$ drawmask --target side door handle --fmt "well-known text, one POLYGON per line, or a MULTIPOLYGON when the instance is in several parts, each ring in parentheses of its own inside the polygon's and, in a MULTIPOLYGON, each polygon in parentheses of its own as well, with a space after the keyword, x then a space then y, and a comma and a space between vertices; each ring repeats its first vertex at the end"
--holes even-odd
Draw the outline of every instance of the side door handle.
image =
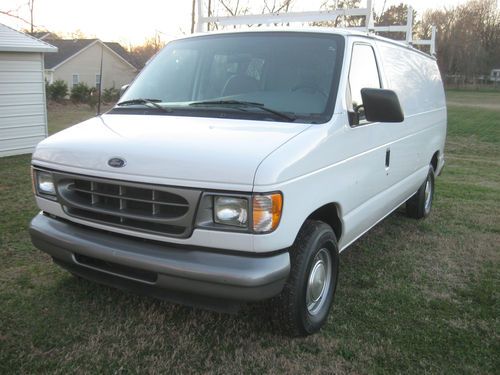
POLYGON ((385 165, 386 169, 388 169, 390 165, 390 148, 387 148, 386 150, 385 161, 385 165))

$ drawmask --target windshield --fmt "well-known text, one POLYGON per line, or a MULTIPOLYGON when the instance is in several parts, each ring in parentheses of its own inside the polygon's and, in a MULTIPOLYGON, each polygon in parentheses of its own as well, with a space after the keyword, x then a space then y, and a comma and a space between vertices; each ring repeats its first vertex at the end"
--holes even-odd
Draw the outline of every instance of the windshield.
POLYGON ((115 111, 133 113, 139 109, 143 112, 145 106, 151 109, 151 113, 180 115, 290 121, 313 123, 326 122, 332 116, 339 76, 344 42, 341 36, 330 34, 279 32, 259 32, 201 36, 171 42, 149 63, 123 96, 115 111), (152 101, 170 110, 160 111, 149 105, 152 101))

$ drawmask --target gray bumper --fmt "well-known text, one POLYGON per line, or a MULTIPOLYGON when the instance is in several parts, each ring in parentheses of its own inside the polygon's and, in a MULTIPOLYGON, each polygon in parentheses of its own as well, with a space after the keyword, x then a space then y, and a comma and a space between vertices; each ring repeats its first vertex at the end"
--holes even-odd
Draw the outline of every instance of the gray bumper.
POLYGON ((288 276, 290 265, 289 254, 285 252, 269 256, 239 255, 176 247, 158 242, 147 242, 92 229, 70 223, 39 214, 31 221, 30 232, 33 245, 52 256, 56 263, 81 276, 105 284, 183 303, 208 305, 219 300, 228 300, 241 302, 262 300, 275 296, 281 291, 288 276))

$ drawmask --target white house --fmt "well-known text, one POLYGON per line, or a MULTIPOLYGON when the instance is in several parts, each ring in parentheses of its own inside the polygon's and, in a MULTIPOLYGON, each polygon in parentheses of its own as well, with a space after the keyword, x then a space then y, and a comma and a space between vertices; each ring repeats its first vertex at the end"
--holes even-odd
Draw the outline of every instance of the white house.
POLYGON ((44 72, 44 53, 57 52, 57 48, 49 44, 0 24, 0 157, 5 156, 32 152, 36 144, 47 136, 47 124, 44 72))

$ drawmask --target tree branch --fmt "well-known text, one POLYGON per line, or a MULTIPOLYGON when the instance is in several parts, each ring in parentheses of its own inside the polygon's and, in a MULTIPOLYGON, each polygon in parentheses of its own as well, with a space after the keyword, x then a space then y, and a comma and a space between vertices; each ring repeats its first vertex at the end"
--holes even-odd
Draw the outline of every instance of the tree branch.
POLYGON ((0 9, 0 14, 8 16, 19 20, 27 24, 31 25, 31 22, 15 14, 12 14, 12 11, 1 11, 0 9))

